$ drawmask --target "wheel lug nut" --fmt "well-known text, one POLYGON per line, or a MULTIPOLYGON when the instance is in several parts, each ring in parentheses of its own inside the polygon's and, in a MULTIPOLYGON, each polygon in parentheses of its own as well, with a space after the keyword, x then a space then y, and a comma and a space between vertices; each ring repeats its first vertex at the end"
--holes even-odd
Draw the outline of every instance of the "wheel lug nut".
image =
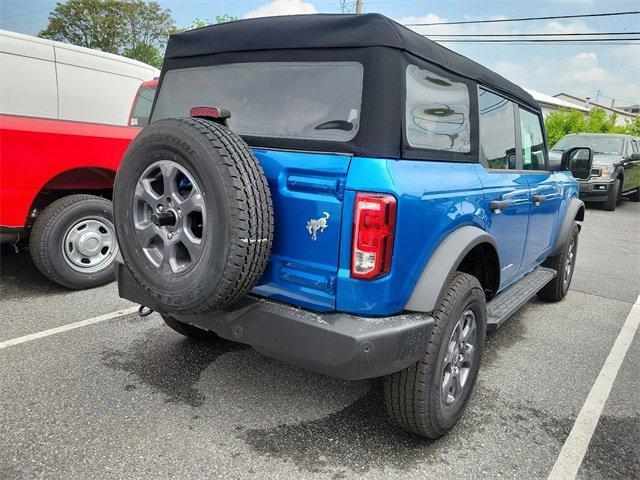
POLYGON ((157 209, 159 212, 163 212, 164 210, 164 209, 163 205, 158 205, 157 209))
POLYGON ((168 239, 172 239, 173 235, 170 233, 168 233, 167 236, 168 239))

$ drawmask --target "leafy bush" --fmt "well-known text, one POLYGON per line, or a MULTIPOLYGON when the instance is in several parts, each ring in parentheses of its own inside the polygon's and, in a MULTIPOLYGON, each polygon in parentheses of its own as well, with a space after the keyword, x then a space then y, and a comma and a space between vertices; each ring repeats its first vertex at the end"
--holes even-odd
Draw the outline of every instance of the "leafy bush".
POLYGON ((586 115, 577 110, 571 109, 560 109, 546 116, 545 122, 545 126, 547 133, 548 145, 551 147, 560 140, 563 136, 573 133, 624 133, 634 135, 640 135, 640 117, 636 117, 633 121, 629 121, 625 126, 617 126, 616 121, 617 115, 614 113, 607 115, 605 111, 601 109, 593 109, 586 115))

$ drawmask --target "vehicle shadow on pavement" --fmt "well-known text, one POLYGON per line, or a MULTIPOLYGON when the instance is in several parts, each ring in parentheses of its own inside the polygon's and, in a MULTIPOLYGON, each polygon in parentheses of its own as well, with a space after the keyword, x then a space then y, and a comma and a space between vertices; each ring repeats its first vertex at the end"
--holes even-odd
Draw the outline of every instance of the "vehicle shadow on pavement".
POLYGON ((219 357, 225 353, 247 349, 245 345, 221 339, 209 341, 184 338, 163 326, 148 331, 141 337, 136 339, 127 350, 113 349, 102 350, 102 363, 109 368, 127 373, 132 377, 124 388, 129 391, 134 390, 141 384, 145 385, 155 391, 164 395, 166 403, 181 403, 193 407, 201 407, 207 396, 196 387, 203 371, 219 357))
POLYGON ((28 251, 22 248, 16 255, 12 245, 0 245, 0 300, 16 300, 24 298, 31 298, 46 295, 53 295, 67 293, 71 291, 49 280, 40 273, 32 261, 28 251))
POLYGON ((275 427, 262 429, 238 428, 244 441, 260 454, 283 459, 294 463, 300 469, 312 472, 333 472, 336 479, 346 475, 349 471, 363 473, 373 468, 391 466, 398 469, 413 468, 416 459, 425 455, 425 450, 433 441, 409 434, 391 420, 386 412, 382 390, 382 382, 378 380, 370 380, 371 386, 368 392, 350 405, 339 411, 320 419, 287 425, 283 424, 275 427))

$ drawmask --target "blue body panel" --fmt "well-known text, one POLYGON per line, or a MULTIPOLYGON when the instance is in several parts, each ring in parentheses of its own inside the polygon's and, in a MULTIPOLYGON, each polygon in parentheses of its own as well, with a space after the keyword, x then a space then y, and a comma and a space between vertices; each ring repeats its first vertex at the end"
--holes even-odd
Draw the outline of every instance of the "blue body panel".
POLYGON ((344 187, 351 157, 346 155, 292 152, 260 149, 255 148, 254 153, 262 166, 270 188, 274 210, 274 241, 267 269, 252 292, 259 295, 319 311, 335 310, 335 298, 340 242, 340 232, 344 187), (316 234, 317 238, 314 242, 306 227, 308 220, 322 218, 328 214, 328 228, 316 234))
POLYGON ((403 310, 425 266, 438 245, 453 231, 465 225, 474 225, 490 233, 497 242, 502 272, 500 285, 501 289, 516 281, 543 261, 557 237, 568 199, 578 194, 578 184, 569 173, 488 171, 481 164, 471 163, 394 160, 319 153, 308 153, 253 149, 268 179, 274 205, 275 223, 274 243, 268 268, 252 293, 318 311, 339 311, 370 316, 392 315, 403 310), (373 281, 350 279, 351 250, 355 196, 358 191, 394 194, 398 202, 393 258, 390 273, 373 281), (328 215, 326 229, 317 232, 315 242, 307 228, 307 222, 324 216, 328 215), (512 205, 500 213, 489 209, 491 200, 513 198, 512 205), (545 195, 545 201, 536 206, 532 201, 532 195, 545 195))

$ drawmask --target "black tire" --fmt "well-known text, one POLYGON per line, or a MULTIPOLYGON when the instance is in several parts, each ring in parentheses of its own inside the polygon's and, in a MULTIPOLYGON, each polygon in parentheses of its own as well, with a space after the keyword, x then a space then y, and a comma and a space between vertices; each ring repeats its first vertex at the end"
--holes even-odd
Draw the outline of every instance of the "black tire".
MULTIPOLYGON (((163 119, 146 127, 130 145, 117 174, 114 191, 114 203, 116 231, 124 261, 134 278, 165 312, 202 313, 234 303, 248 292, 262 274, 267 264, 273 236, 273 212, 269 189, 261 166, 246 143, 238 136, 223 126, 209 120, 197 118, 163 119), (137 238, 134 215, 134 202, 136 187, 142 175, 159 162, 168 161, 188 173, 202 194, 201 254, 195 261, 188 256, 189 267, 183 272, 162 271, 150 261, 137 238)), ((169 241, 156 235, 156 241, 169 241)), ((164 201, 164 187, 159 201, 164 201)))
POLYGON ((439 438, 457 422, 465 410, 479 370, 486 333, 486 325, 487 317, 484 291, 476 278, 465 273, 456 272, 438 308, 433 313, 434 325, 424 357, 415 364, 399 372, 384 377, 384 391, 385 403, 389 414, 393 420, 410 432, 433 439, 439 438), (471 364, 463 388, 451 404, 446 404, 441 390, 447 366, 445 356, 456 327, 463 314, 470 310, 475 316, 475 342, 471 364))
POLYGON ((617 205, 619 201, 619 197, 620 185, 621 184, 620 179, 615 179, 614 183, 607 199, 602 208, 607 211, 615 211, 617 205))
POLYGON ((180 321, 170 316, 165 315, 161 315, 165 323, 176 332, 187 337, 202 340, 210 340, 219 338, 214 332, 208 331, 180 321))
POLYGON ((577 256, 579 229, 578 225, 574 222, 570 234, 561 251, 557 254, 547 259, 543 264, 543 266, 554 269, 557 273, 556 277, 541 289, 537 294, 539 299, 554 302, 562 300, 568 292, 575 267, 575 263, 577 256), (568 257, 571 262, 571 269, 567 271, 566 266, 568 257))
POLYGON ((41 273, 52 281, 68 288, 77 290, 97 287, 108 283, 114 280, 113 262, 117 252, 117 245, 113 232, 113 210, 111 201, 92 195, 76 194, 61 198, 51 203, 39 214, 34 223, 30 234, 29 245, 30 253, 34 263, 41 273), (94 271, 89 267, 83 268, 81 264, 74 264, 65 253, 65 240, 70 229, 86 218, 95 219, 104 223, 111 231, 107 233, 112 237, 112 246, 105 250, 97 265, 101 269, 94 271))

